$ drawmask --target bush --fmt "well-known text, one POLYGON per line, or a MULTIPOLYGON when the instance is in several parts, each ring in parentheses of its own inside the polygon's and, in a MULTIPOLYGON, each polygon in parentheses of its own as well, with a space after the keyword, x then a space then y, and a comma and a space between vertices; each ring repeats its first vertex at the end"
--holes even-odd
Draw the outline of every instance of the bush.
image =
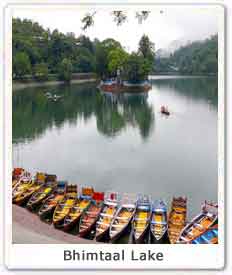
POLYGON ((66 82, 70 82, 72 75, 72 64, 70 60, 66 58, 64 58, 61 63, 59 69, 59 79, 62 80, 66 82))
POLYGON ((34 78, 39 81, 44 81, 48 80, 48 68, 47 64, 43 63, 39 63, 41 64, 36 64, 34 68, 34 78))

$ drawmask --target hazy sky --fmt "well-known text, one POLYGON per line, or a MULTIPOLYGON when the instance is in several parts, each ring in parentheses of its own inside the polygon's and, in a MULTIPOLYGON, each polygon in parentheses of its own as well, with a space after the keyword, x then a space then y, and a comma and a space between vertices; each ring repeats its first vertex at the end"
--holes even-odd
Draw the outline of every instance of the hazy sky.
POLYGON ((19 17, 22 19, 30 19, 51 30, 57 29, 63 33, 72 32, 78 36, 83 33, 92 39, 97 38, 101 40, 111 37, 121 42, 121 43, 128 51, 136 50, 139 40, 143 34, 147 34, 151 40, 155 43, 156 50, 160 48, 165 48, 174 40, 182 39, 191 40, 203 39, 218 32, 218 19, 216 10, 212 8, 195 7, 191 7, 167 8, 163 9, 163 12, 160 12, 160 8, 153 9, 150 14, 147 20, 140 25, 135 17, 135 10, 127 10, 128 18, 127 22, 120 26, 116 26, 115 22, 110 14, 110 10, 99 9, 93 10, 88 10, 85 8, 72 9, 68 8, 64 9, 45 9, 41 8, 29 9, 18 9, 13 11, 13 17, 19 17), (97 11, 95 18, 95 24, 86 31, 82 31, 81 17, 89 11, 92 12, 97 11))

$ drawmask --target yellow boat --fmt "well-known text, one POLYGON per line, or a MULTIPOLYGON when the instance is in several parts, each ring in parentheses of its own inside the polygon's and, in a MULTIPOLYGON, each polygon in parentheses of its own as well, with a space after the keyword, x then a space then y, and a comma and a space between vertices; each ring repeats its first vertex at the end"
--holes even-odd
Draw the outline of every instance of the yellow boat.
POLYGON ((59 228, 63 227, 65 217, 69 214, 70 210, 74 205, 76 201, 78 192, 77 191, 77 185, 72 184, 68 184, 66 188, 66 193, 64 199, 59 202, 56 207, 53 216, 53 223, 55 227, 59 228))
POLYGON ((57 185, 56 182, 52 182, 44 184, 43 184, 41 188, 36 192, 32 195, 27 204, 27 208, 31 210, 33 210, 37 208, 52 192, 56 186, 57 185))
POLYGON ((135 241, 135 243, 139 243, 143 242, 144 238, 149 227, 151 216, 151 202, 148 196, 139 196, 137 202, 137 206, 136 210, 132 223, 133 236, 135 241))
POLYGON ((24 204, 32 195, 34 192, 38 191, 42 184, 33 180, 34 181, 28 182, 24 182, 26 183, 21 184, 17 187, 15 189, 13 193, 13 203, 20 205, 24 204))

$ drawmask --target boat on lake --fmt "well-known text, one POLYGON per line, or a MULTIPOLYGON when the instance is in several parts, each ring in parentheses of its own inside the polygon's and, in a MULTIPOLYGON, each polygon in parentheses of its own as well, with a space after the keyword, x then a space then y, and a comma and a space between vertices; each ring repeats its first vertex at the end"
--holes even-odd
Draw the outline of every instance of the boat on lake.
POLYGON ((27 208, 30 210, 34 210, 51 194, 55 188, 57 184, 57 183, 53 181, 54 182, 49 182, 42 185, 40 189, 32 195, 27 204, 27 208))
POLYGON ((177 243, 178 240, 181 232, 186 225, 187 207, 187 198, 183 197, 174 197, 172 201, 171 208, 168 219, 168 235, 170 243, 173 244, 177 243))
POLYGON ((76 184, 67 184, 66 188, 66 192, 64 198, 59 202, 58 203, 54 211, 53 218, 53 223, 56 228, 60 228, 63 227, 65 217, 68 215, 70 210, 74 205, 76 201, 78 193, 78 189, 76 184))
POLYGON ((79 198, 77 198, 73 206, 70 210, 66 217, 64 219, 64 224, 63 226, 65 231, 67 231, 74 227, 80 220, 80 218, 84 211, 89 207, 94 191, 92 187, 83 187, 82 189, 82 193, 79 198))
POLYGON ((82 216, 81 217, 79 227, 79 236, 82 237, 83 237, 90 233, 93 228, 95 225, 102 210, 103 206, 104 197, 104 193, 102 192, 94 192, 91 202, 85 211, 84 211, 82 216))
POLYGON ((160 112, 165 115, 169 116, 170 114, 170 113, 167 107, 165 106, 161 106, 160 112))
POLYGON ((218 244, 218 225, 215 225, 215 226, 208 228, 205 232, 201 233, 198 237, 190 241, 190 244, 218 244))
POLYGON ((182 231, 179 237, 178 243, 189 243, 218 222, 218 205, 210 202, 205 201, 202 207, 202 212, 195 217, 194 217, 192 221, 188 224, 186 226, 182 231))
POLYGON ((163 200, 158 200, 154 202, 152 206, 152 215, 151 219, 150 228, 151 242, 154 243, 162 243, 166 240, 167 236, 168 223, 167 222, 167 206, 163 200))
POLYGON ((109 233, 111 242, 115 241, 116 240, 125 233, 128 229, 131 221, 135 213, 136 209, 137 200, 136 195, 132 194, 124 194, 122 199, 121 204, 114 217, 111 223, 109 233))
POLYGON ((96 234, 95 236, 97 241, 99 241, 105 238, 109 239, 109 231, 111 222, 118 208, 120 197, 119 199, 119 194, 115 192, 108 192, 105 194, 104 205, 96 224, 96 234))
POLYGON ((38 212, 39 217, 42 219, 44 219, 49 216, 52 215, 58 203, 64 198, 66 191, 67 182, 65 181, 57 181, 57 184, 52 194, 48 196, 48 197, 43 203, 38 212))
POLYGON ((149 228, 151 216, 151 201, 148 195, 139 195, 137 201, 137 206, 135 214, 132 221, 132 228, 133 236, 135 243, 142 243, 149 228))

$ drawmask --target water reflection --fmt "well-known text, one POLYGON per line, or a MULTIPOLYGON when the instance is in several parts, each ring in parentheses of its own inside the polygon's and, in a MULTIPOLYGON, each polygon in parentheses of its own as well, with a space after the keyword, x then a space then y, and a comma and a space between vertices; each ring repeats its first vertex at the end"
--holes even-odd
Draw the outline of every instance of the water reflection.
POLYGON ((154 127, 154 114, 153 107, 147 103, 148 94, 129 95, 131 94, 117 95, 101 93, 96 89, 96 84, 91 85, 84 85, 58 86, 54 88, 32 88, 14 92, 13 99, 13 143, 26 142, 37 138, 42 135, 47 129, 52 127, 61 128, 66 121, 76 124, 82 119, 86 124, 93 117, 95 118, 98 132, 108 137, 112 137, 120 134, 122 130, 129 126, 139 129, 140 135, 144 140, 149 137, 154 127), (49 99, 45 94, 49 93, 63 96, 56 102, 49 99))

